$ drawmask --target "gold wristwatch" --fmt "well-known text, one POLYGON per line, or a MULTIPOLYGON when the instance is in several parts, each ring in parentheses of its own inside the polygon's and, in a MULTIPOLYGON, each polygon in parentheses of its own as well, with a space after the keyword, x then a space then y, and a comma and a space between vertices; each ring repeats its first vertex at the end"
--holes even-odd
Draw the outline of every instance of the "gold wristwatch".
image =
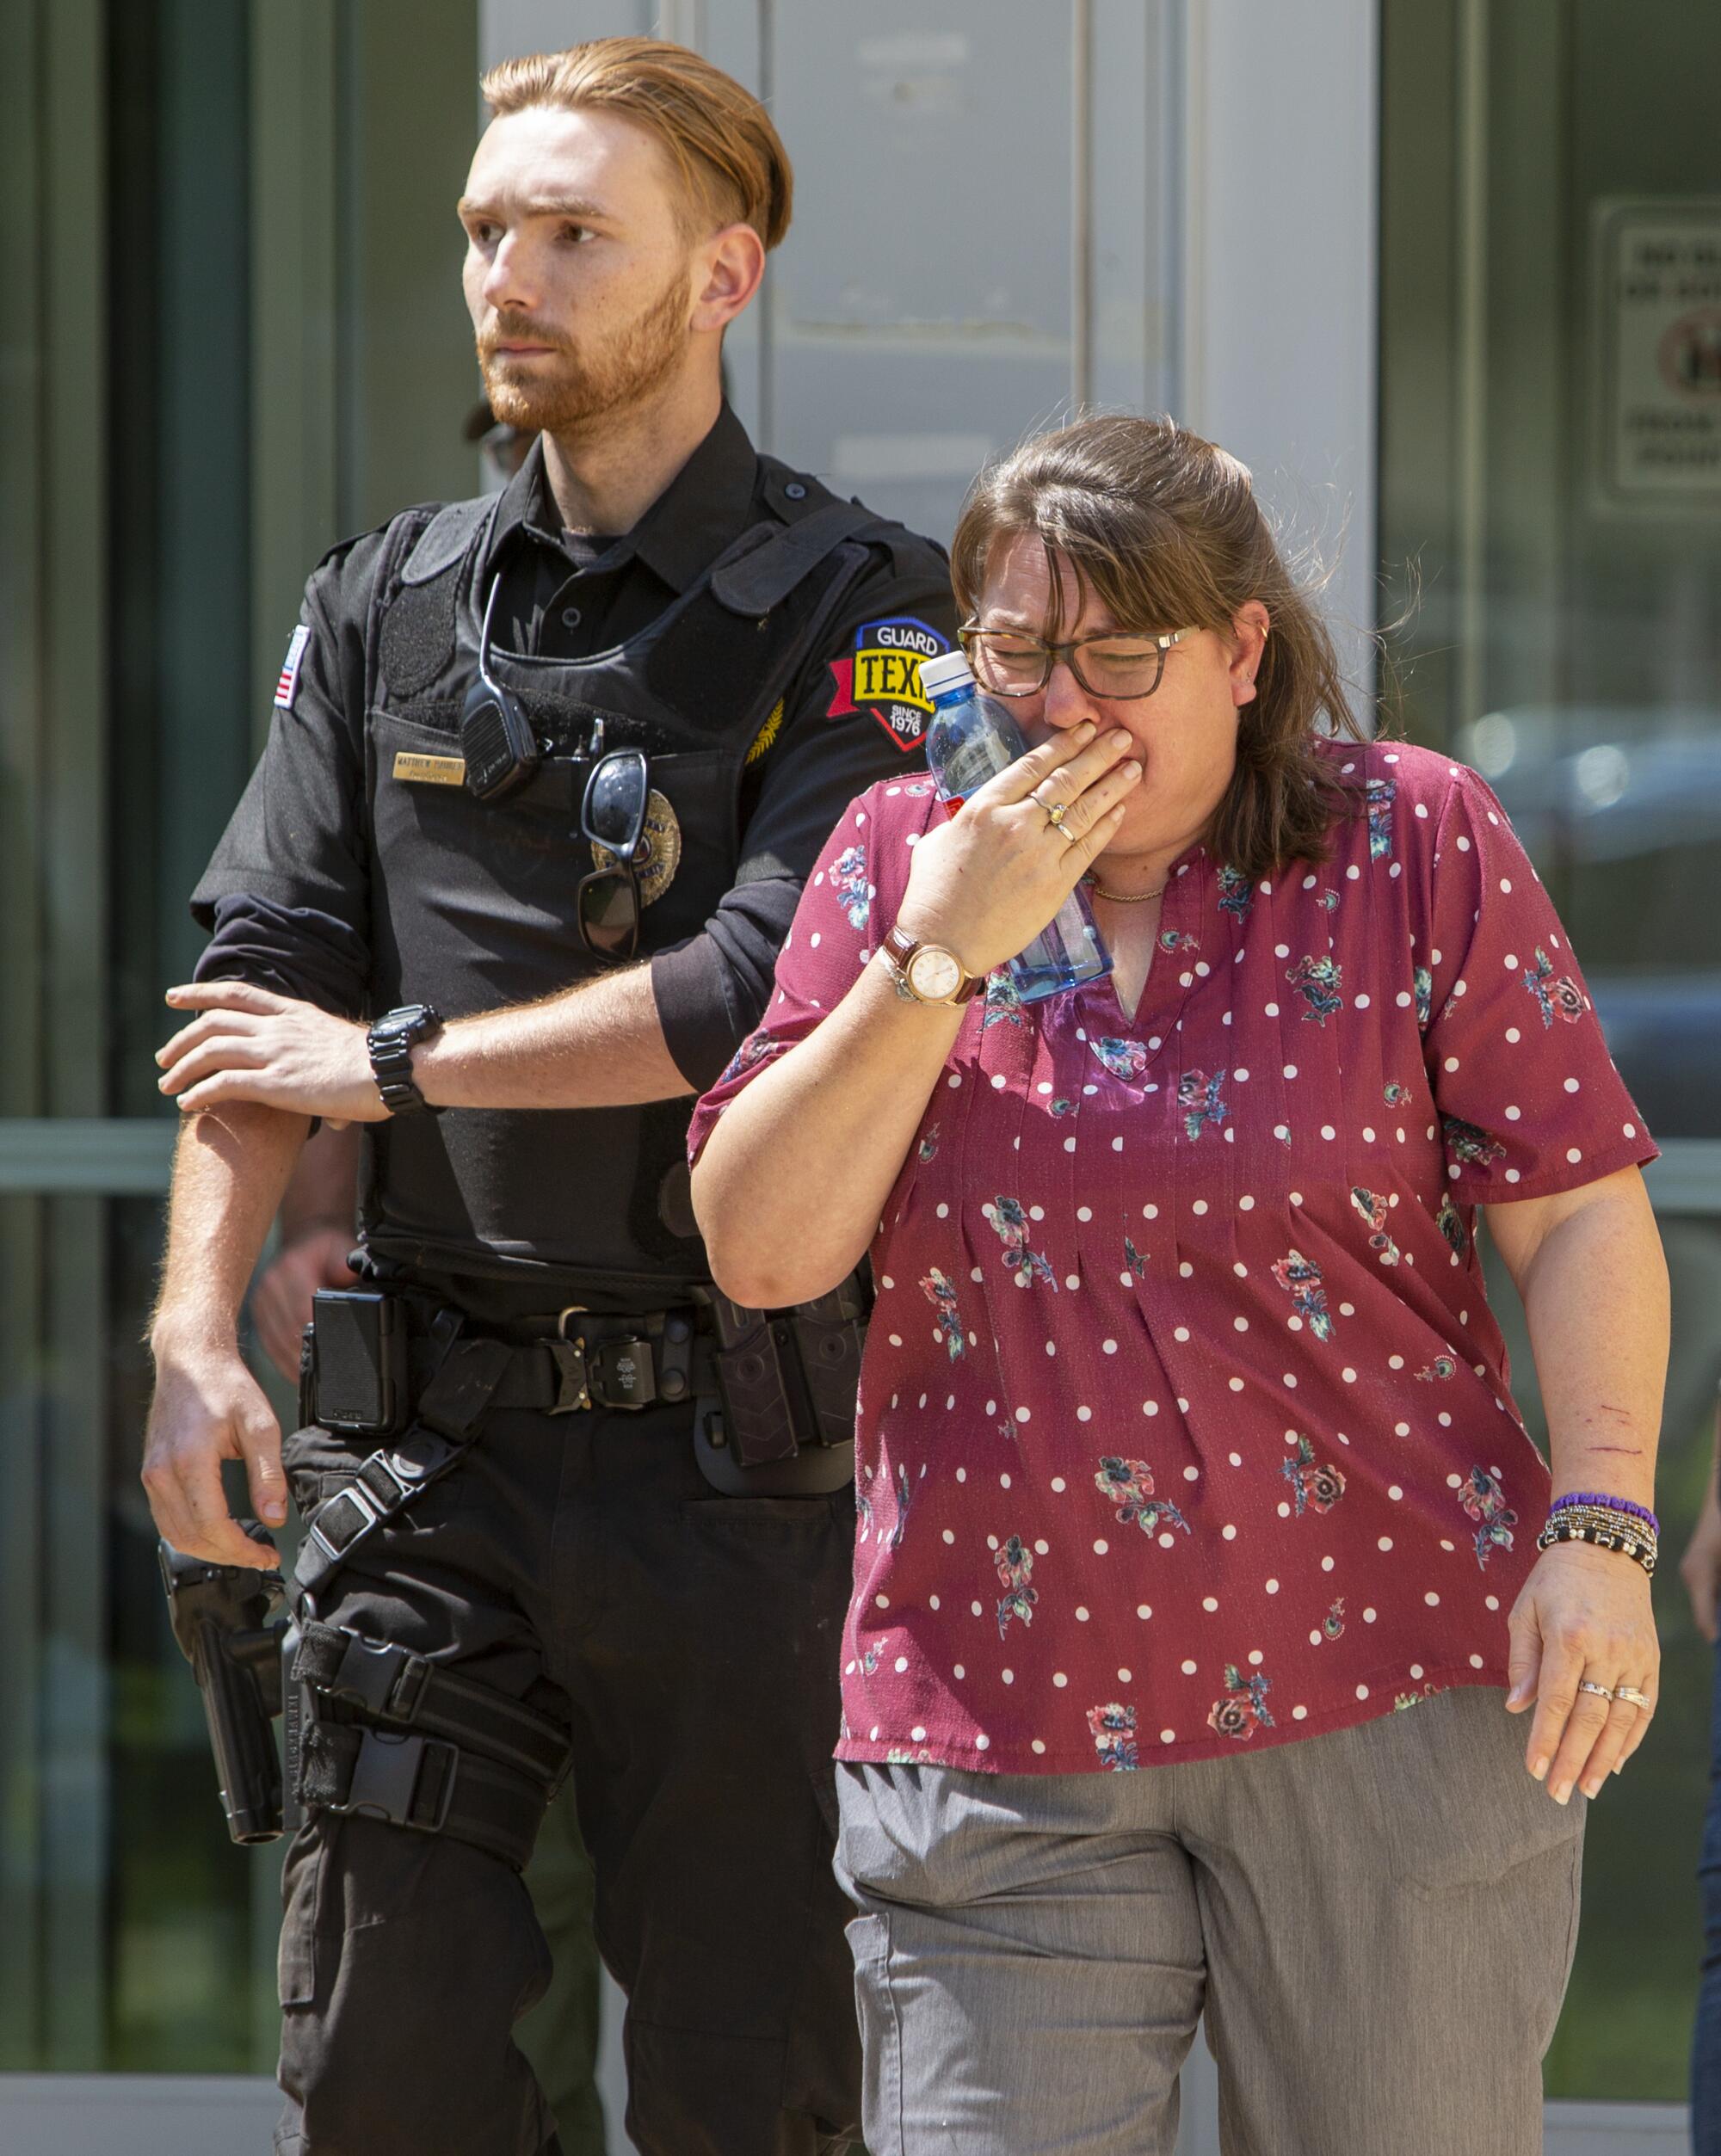
POLYGON ((880 949, 891 967, 899 996, 929 1005, 962 1006, 972 999, 984 986, 984 977, 968 974, 954 954, 944 946, 915 939, 899 927, 891 927, 880 949))

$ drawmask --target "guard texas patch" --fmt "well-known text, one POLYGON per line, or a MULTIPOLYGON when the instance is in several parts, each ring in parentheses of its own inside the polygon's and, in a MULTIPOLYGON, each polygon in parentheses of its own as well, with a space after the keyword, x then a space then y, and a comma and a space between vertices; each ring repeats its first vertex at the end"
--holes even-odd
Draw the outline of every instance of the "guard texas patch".
POLYGON ((830 663, 836 690, 826 716, 833 719, 864 711, 874 718, 902 753, 910 754, 923 742, 933 705, 920 687, 921 660, 941 655, 951 648, 947 639, 916 617, 898 616, 867 622, 856 630, 853 654, 830 663))

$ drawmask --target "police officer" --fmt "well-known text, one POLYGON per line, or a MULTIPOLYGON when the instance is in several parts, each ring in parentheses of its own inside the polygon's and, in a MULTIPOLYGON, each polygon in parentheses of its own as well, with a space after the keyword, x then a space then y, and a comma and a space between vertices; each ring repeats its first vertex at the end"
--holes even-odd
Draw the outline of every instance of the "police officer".
MULTIPOLYGON (((605 2156, 610 2137, 597 2083, 602 2016, 601 1962, 592 1929, 594 1885, 590 1861, 580 1835, 571 1780, 564 1783, 545 1816, 524 1879, 552 1962, 548 1986, 514 2031, 553 2114, 564 2156, 605 2156)), ((276 1217, 280 1248, 252 1284, 248 1309, 258 1343, 290 1384, 298 1378, 303 1335, 318 1289, 352 1287, 355 1279, 348 1262, 355 1240, 361 1126, 326 1124, 305 1145, 276 1217)), ((530 433, 497 422, 485 397, 469 413, 461 432, 479 451, 486 493, 499 492, 519 471, 535 439, 530 433)))
POLYGON ((281 1945, 283 2156, 512 2156, 557 2147, 546 2109, 509 2030, 544 1983, 544 1947, 518 1877, 550 1792, 570 1766, 597 1879, 597 1937, 628 1997, 629 2131, 645 2156, 811 2156, 857 2116, 858 2059, 841 1900, 830 1876, 836 1659, 853 1528, 842 1394, 857 1366, 854 1296, 762 1326, 712 1299, 682 1155, 689 1094, 717 1076, 761 1014, 803 878, 852 796, 910 761, 925 722, 914 660, 949 640, 948 588, 937 550, 755 451, 720 396, 719 347, 789 220, 788 161, 757 102, 694 53, 649 40, 608 40, 497 69, 466 199, 466 290, 493 409, 545 438, 499 499, 408 511, 319 565, 282 667, 269 747, 193 902, 213 935, 163 1082, 192 1109, 176 1161, 144 1481, 166 1538, 212 1561, 258 1561, 221 1500, 220 1460, 243 1457, 260 1517, 286 1517, 279 1432, 236 1347, 237 1311, 265 1229, 315 1113, 365 1124, 361 1283, 318 1303, 305 1421, 284 1462, 308 1529, 298 1565, 290 1764, 309 1814, 289 1852, 281 1945))

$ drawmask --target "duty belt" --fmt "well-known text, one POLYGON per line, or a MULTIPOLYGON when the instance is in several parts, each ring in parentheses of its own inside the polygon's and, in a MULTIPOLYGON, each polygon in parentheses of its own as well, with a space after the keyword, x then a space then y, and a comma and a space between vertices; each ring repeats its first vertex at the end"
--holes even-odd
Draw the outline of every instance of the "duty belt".
POLYGON ((852 1470, 852 1416, 865 1304, 854 1280, 813 1303, 781 1314, 743 1310, 713 1293, 701 1310, 687 1305, 634 1317, 597 1316, 577 1308, 516 1325, 508 1336, 478 1328, 460 1311, 404 1294, 405 1372, 374 1397, 408 1402, 398 1422, 368 1427, 382 1442, 311 1516, 296 1564, 298 1631, 293 1635, 287 1753, 298 1798, 313 1809, 462 1839, 518 1868, 524 1867, 545 1808, 566 1768, 567 1737, 558 1725, 515 1699, 406 1648, 318 1621, 312 1599, 367 1537, 457 1465, 495 1410, 514 1408, 558 1415, 601 1407, 638 1411, 657 1402, 695 1401, 695 1453, 708 1479, 733 1494, 781 1458, 816 1457, 843 1481, 852 1470), (786 1387, 785 1358, 800 1373, 793 1392, 786 1387), (732 1443, 712 1396, 733 1420, 732 1443))
POLYGON ((597 1407, 629 1411, 688 1400, 695 1390, 696 1368, 710 1353, 694 1308, 688 1306, 638 1317, 599 1317, 571 1309, 540 1324, 545 1337, 513 1341, 514 1360, 499 1385, 491 1406, 533 1408, 554 1415, 597 1407))
MULTIPOLYGON (((474 1329, 460 1312, 443 1308, 428 1312, 407 1300, 412 1339, 410 1364, 413 1399, 406 1426, 360 1463, 351 1484, 325 1500, 310 1518, 293 1572, 299 1587, 313 1593, 326 1585, 359 1543, 452 1469, 497 1409, 524 1409, 557 1415, 602 1408, 631 1411, 692 1399, 712 1352, 690 1307, 618 1319, 570 1309, 515 1329, 544 1329, 544 1337, 512 1338, 474 1329)), ((307 1421, 315 1421, 315 1402, 305 1402, 307 1421)))

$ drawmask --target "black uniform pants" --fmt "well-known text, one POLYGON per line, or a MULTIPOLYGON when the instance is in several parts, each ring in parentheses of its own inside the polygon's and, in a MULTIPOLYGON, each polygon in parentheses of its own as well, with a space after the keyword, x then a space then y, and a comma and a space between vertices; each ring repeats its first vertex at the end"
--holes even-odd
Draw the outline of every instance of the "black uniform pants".
MULTIPOLYGON (((568 1722, 581 1826, 595 1868, 595 1937, 627 1997, 628 2129, 642 2156, 809 2156, 842 2144, 859 2116, 860 2054, 844 1925, 851 1913, 831 1875, 839 1640, 852 1557, 853 1496, 729 1499, 711 1490, 696 1469, 686 1406, 635 1414, 497 1412, 462 1463, 361 1544, 318 1599, 318 1617, 416 1649, 568 1722)), ((318 1812, 288 1851, 281 1946, 283 2156, 554 2156, 554 2122, 510 2031, 547 1981, 549 1956, 521 1881, 501 1861, 451 1838, 318 1812)), ((287 1464, 302 1511, 349 1477, 369 1444, 312 1429, 288 1441, 287 1464)))

